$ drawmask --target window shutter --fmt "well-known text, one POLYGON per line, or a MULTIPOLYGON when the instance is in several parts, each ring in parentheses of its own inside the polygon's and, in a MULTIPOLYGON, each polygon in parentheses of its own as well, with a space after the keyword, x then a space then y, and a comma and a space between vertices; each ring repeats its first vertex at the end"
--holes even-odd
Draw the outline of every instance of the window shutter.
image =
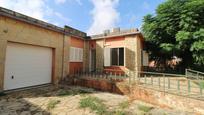
POLYGON ((111 49, 109 48, 104 48, 104 66, 110 66, 111 64, 111 54, 110 56, 111 52, 111 49))
POLYGON ((71 62, 74 61, 74 48, 72 47, 70 47, 70 60, 71 62))
POLYGON ((80 61, 83 62, 83 49, 80 49, 80 61))

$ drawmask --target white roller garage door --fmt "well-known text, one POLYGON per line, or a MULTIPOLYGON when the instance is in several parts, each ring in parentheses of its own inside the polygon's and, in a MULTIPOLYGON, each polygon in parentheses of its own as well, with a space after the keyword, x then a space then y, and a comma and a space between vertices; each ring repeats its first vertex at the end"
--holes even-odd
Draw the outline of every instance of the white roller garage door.
POLYGON ((4 90, 8 90, 26 87, 44 84, 51 83, 52 65, 52 49, 50 48, 40 47, 36 46, 19 44, 15 43, 8 43, 7 47, 6 58, 5 68, 4 85, 4 90))

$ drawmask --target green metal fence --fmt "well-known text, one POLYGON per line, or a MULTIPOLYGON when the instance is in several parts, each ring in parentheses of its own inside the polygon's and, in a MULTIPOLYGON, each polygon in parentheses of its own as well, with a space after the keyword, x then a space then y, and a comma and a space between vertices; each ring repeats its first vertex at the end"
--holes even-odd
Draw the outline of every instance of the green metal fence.
POLYGON ((204 79, 203 81, 202 77, 198 77, 194 75, 196 77, 189 77, 189 73, 185 75, 179 74, 172 74, 164 73, 152 72, 138 71, 140 72, 134 71, 129 71, 124 74, 109 73, 99 72, 101 71, 95 72, 79 72, 81 71, 77 72, 74 75, 80 78, 85 78, 83 77, 94 79, 106 79, 112 81, 124 80, 128 81, 130 86, 133 85, 138 85, 142 87, 148 88, 161 91, 165 93, 168 93, 183 96, 197 99, 202 100, 204 100, 204 79))
POLYGON ((200 79, 198 80, 204 80, 204 72, 196 71, 197 70, 186 69, 185 74, 188 79, 198 79, 196 80, 200 79))
POLYGON ((170 93, 183 96, 204 100, 204 96, 203 92, 204 88, 204 80, 200 79, 191 79, 187 77, 185 76, 187 75, 175 74, 160 73, 152 72, 147 72, 142 71, 138 72, 130 72, 129 75, 131 80, 129 81, 132 83, 136 83, 141 86, 165 92, 166 93, 170 93))

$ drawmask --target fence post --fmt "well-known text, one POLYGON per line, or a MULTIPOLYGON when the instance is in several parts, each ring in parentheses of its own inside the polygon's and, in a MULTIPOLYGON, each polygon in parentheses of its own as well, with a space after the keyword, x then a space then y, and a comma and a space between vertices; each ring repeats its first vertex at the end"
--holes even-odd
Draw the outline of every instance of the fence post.
POLYGON ((191 87, 190 80, 188 80, 188 92, 189 96, 191 92, 191 87))
POLYGON ((200 86, 200 91, 201 97, 203 94, 203 92, 201 87, 200 86))
POLYGON ((144 78, 145 76, 145 85, 147 83, 147 79, 145 74, 144 78))
POLYGON ((168 89, 170 89, 170 78, 168 78, 168 89))
POLYGON ((177 87, 179 94, 180 92, 180 80, 177 80, 177 87))
POLYGON ((110 78, 112 81, 112 72, 110 72, 110 78))
POLYGON ((121 73, 119 73, 119 76, 122 80, 122 76, 121 73))
POLYGON ((115 77, 114 75, 115 79, 116 80, 117 80, 117 76, 115 71, 115 77))
POLYGON ((151 85, 153 85, 153 78, 151 74, 150 78, 151 76, 151 85))
POLYGON ((163 80, 164 92, 165 90, 165 74, 163 74, 163 80))

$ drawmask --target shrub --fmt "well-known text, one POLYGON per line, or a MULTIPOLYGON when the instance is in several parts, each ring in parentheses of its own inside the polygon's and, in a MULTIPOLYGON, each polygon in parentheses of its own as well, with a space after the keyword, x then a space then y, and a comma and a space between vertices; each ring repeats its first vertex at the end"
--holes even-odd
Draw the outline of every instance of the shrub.
POLYGON ((140 105, 139 104, 138 109, 144 112, 148 112, 152 109, 154 108, 142 105, 140 105))
POLYGON ((120 109, 127 109, 125 108, 129 107, 129 102, 127 101, 125 101, 119 104, 119 106, 120 109))
POLYGON ((68 91, 61 89, 63 90, 60 90, 57 95, 58 96, 70 96, 71 94, 71 96, 75 95, 84 94, 91 93, 85 90, 79 89, 68 90, 68 91))
POLYGON ((60 103, 60 101, 58 100, 53 100, 49 101, 47 105, 47 109, 50 110, 56 107, 56 105, 60 103))
POLYGON ((80 107, 83 108, 89 108, 94 111, 97 113, 95 114, 102 115, 103 115, 107 113, 106 107, 102 102, 102 100, 98 99, 100 98, 94 97, 89 96, 89 97, 84 98, 80 100, 80 107))

